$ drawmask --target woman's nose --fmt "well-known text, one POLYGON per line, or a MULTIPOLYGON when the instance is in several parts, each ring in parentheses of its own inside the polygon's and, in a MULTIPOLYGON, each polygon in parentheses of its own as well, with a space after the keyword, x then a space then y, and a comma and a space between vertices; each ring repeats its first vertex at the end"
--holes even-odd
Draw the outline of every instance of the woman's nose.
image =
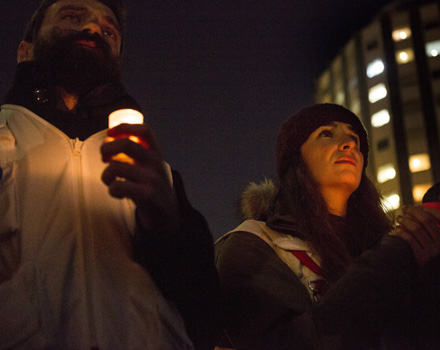
POLYGON ((340 144, 340 148, 344 150, 350 149, 354 149, 355 148, 357 144, 353 137, 349 135, 344 135, 342 136, 341 137, 340 144))

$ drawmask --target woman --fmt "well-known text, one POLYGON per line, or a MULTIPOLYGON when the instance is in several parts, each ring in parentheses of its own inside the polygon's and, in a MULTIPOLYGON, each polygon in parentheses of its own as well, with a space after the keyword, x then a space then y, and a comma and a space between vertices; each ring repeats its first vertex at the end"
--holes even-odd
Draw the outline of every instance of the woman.
MULTIPOLYGON (((392 347, 411 348, 410 342, 402 335, 412 333, 413 325, 425 326, 422 321, 415 321, 419 314, 411 311, 423 306, 416 301, 414 290, 426 265, 438 267, 440 236, 436 224, 440 216, 433 208, 407 208, 405 217, 399 217, 400 226, 390 236, 393 221, 384 213, 379 194, 365 173, 368 157, 367 135, 360 121, 353 113, 338 105, 320 104, 303 109, 284 123, 277 140, 276 153, 279 186, 273 199, 257 186, 262 195, 248 190, 246 207, 249 219, 216 242, 216 261, 225 298, 226 334, 236 349, 368 349, 392 347)), ((425 337, 429 332, 420 332, 425 337)))

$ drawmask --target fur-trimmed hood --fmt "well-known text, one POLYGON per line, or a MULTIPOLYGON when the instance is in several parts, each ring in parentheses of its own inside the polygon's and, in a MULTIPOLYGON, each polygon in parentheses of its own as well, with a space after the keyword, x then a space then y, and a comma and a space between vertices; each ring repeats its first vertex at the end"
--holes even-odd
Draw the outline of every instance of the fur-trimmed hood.
POLYGON ((266 221, 270 213, 273 202, 277 193, 277 185, 270 179, 265 178, 262 182, 258 183, 254 182, 249 183, 247 187, 242 191, 240 202, 240 209, 241 215, 244 220, 250 219, 266 221))
POLYGON ((241 215, 243 220, 247 220, 251 219, 266 222, 267 226, 274 230, 300 238, 302 237, 300 228, 293 218, 289 215, 281 215, 274 210, 273 205, 278 192, 278 185, 271 179, 266 178, 259 183, 251 182, 242 192, 240 204, 241 215))

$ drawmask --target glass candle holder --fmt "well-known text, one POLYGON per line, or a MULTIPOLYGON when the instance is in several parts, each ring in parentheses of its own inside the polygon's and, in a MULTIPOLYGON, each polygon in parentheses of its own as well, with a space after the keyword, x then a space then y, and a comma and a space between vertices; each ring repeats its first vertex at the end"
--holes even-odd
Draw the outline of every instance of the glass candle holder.
MULTIPOLYGON (((132 109, 122 109, 112 112, 109 116, 109 130, 119 125, 124 123, 129 124, 143 124, 144 119, 143 115, 139 111, 132 109)), ((132 141, 141 145, 148 150, 148 145, 145 140, 138 136, 129 134, 124 132, 118 133, 112 132, 111 135, 106 137, 105 142, 111 142, 117 139, 126 138, 130 139, 132 141)), ((123 153, 120 153, 112 156, 111 160, 128 163, 131 164, 135 164, 135 162, 132 158, 127 155, 123 153)))

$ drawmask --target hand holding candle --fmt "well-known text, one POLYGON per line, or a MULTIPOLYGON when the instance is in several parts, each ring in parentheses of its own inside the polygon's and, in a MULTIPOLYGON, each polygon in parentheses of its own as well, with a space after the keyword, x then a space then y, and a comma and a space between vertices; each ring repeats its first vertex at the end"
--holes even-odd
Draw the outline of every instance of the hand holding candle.
MULTIPOLYGON (((160 148, 150 127, 139 119, 132 121, 131 116, 141 113, 134 111, 124 112, 124 118, 121 125, 114 126, 114 114, 110 119, 110 127, 107 138, 101 147, 101 153, 103 161, 109 163, 103 172, 102 177, 103 182, 108 186, 110 195, 116 198, 129 198, 136 204, 138 224, 146 230, 154 229, 156 233, 161 232, 171 236, 177 227, 178 219, 177 200, 171 183, 169 174, 164 162, 160 148)), ((116 111, 115 116, 123 112, 116 111)))
MULTIPOLYGON (((116 127, 121 124, 143 124, 143 115, 138 111, 131 109, 121 109, 111 113, 109 116, 109 126, 108 135, 105 140, 105 143, 111 142, 115 140, 123 138, 127 138, 132 141, 141 145, 148 150, 149 146, 146 141, 146 140, 139 136, 126 132, 122 132, 116 127)), ((133 159, 127 155, 123 153, 119 153, 112 156, 111 159, 105 159, 106 162, 113 160, 126 163, 133 164, 135 163, 133 159)))
POLYGON ((407 241, 411 247, 419 267, 423 267, 430 266, 433 261, 440 259, 440 232, 438 224, 440 221, 440 210, 434 208, 429 206, 420 205, 416 206, 403 206, 403 215, 397 216, 397 227, 390 233, 407 241))

